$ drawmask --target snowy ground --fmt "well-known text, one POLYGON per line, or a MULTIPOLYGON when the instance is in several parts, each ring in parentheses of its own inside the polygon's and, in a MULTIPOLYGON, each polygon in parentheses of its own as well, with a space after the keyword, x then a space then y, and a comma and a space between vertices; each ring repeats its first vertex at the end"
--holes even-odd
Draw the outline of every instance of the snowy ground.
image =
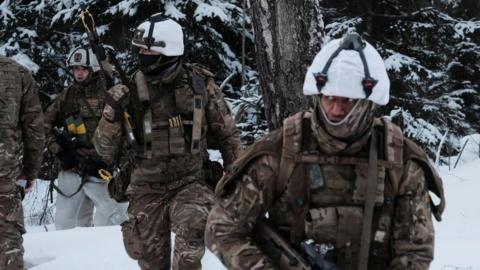
MULTIPOLYGON (((447 206, 442 223, 435 223, 436 237, 435 260, 429 269, 438 270, 480 270, 479 248, 480 242, 480 203, 475 201, 480 189, 480 159, 478 159, 478 144, 469 155, 468 148, 457 168, 451 170, 447 167, 441 167, 440 172, 443 177, 447 200, 447 206)), ((45 232, 45 227, 28 227, 28 233, 24 236, 25 260, 30 270, 104 270, 108 269, 117 270, 138 269, 136 262, 130 259, 124 250, 119 226, 94 228, 80 228, 64 231, 56 231, 49 225, 49 232, 45 232)), ((210 270, 225 269, 215 257, 208 250, 202 261, 204 269, 210 270)))
MULTIPOLYGON (((76 228, 71 230, 59 231, 53 231, 45 233, 44 228, 38 227, 30 227, 28 233, 24 236, 25 258, 25 262, 29 270, 130 270, 139 269, 136 262, 128 257, 124 249, 120 228, 120 226, 113 226, 109 227, 87 228, 76 228)), ((225 269, 215 256, 208 251, 202 260, 205 269, 212 270, 218 270, 225 269)))

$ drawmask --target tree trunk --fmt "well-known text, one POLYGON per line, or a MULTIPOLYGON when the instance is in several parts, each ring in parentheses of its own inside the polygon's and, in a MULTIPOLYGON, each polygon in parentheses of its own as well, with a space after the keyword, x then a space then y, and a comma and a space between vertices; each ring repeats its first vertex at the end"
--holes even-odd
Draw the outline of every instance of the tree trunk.
POLYGON ((257 61, 260 81, 260 87, 264 100, 266 117, 271 130, 281 126, 284 118, 300 110, 308 107, 308 102, 302 93, 303 83, 306 71, 321 46, 323 35, 323 21, 320 13, 318 0, 309 1, 297 0, 279 0, 275 1, 263 0, 254 0, 252 4, 253 22, 255 33, 255 41, 257 61))

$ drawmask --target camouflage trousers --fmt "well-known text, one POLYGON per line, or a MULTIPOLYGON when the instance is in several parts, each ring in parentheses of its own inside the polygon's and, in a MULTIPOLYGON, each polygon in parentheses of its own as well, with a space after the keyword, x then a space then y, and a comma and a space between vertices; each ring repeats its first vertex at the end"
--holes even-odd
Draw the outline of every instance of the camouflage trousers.
POLYGON ((165 185, 149 183, 131 185, 129 189, 129 197, 130 203, 128 213, 130 219, 122 224, 122 229, 124 244, 129 256, 137 260, 142 270, 162 270, 170 269, 171 247, 171 232, 175 233, 175 240, 172 270, 185 269, 192 270, 201 269, 201 259, 205 253, 204 233, 207 217, 213 203, 214 198, 213 191, 203 182, 193 182, 172 190, 168 190, 165 185))
POLYGON ((24 268, 23 258, 24 250, 22 245, 23 241, 22 236, 25 233, 24 224, 23 210, 19 192, 15 192, 4 194, 0 192, 0 269, 5 270, 23 270, 24 268))

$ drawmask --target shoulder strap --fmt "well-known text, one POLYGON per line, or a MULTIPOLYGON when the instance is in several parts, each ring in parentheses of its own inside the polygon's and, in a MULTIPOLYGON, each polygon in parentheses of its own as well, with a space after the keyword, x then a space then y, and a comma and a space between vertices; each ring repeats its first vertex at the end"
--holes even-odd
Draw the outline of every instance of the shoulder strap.
POLYGON ((200 144, 202 128, 202 122, 204 113, 203 96, 205 92, 205 77, 193 71, 189 71, 190 75, 193 91, 194 89, 194 98, 193 119, 192 136, 191 153, 195 154, 199 153, 201 149, 200 144))
POLYGON ((205 77, 197 72, 191 71, 189 73, 191 79, 192 85, 195 95, 203 95, 205 91, 206 87, 205 86, 205 77))
POLYGON ((148 88, 148 85, 145 76, 142 71, 138 71, 132 76, 134 76, 134 80, 136 85, 139 101, 145 106, 149 106, 149 104, 151 100, 148 88))
POLYGON ((135 83, 139 101, 142 107, 142 115, 136 117, 139 117, 138 121, 142 121, 141 126, 144 129, 140 132, 142 133, 143 147, 143 153, 146 158, 151 158, 153 154, 152 147, 153 138, 152 127, 152 112, 150 106, 151 99, 147 82, 145 76, 142 71, 137 71, 134 76, 135 83))
POLYGON ((378 177, 378 155, 377 134, 376 129, 374 129, 370 138, 369 155, 368 175, 365 196, 365 203, 362 224, 361 242, 359 258, 359 270, 367 270, 368 266, 368 262, 370 247, 373 217, 375 200, 377 187, 378 177))
POLYGON ((392 187, 391 194, 393 196, 398 193, 399 186, 400 180, 402 176, 403 170, 403 154, 404 138, 402 130, 397 126, 387 119, 386 117, 381 118, 381 123, 384 127, 383 140, 383 151, 385 158, 392 166, 388 170, 388 175, 391 186, 392 187))
POLYGON ((302 125, 304 116, 304 112, 300 112, 285 119, 283 123, 283 139, 282 150, 279 173, 278 181, 276 185, 276 189, 279 193, 284 190, 295 167, 297 160, 297 156, 301 149, 302 135, 302 125))
POLYGON ((370 256, 368 262, 368 266, 377 269, 381 269, 386 268, 391 257, 390 241, 391 237, 390 233, 395 209, 394 204, 395 198, 398 193, 399 185, 403 172, 403 133, 399 127, 395 125, 386 118, 375 119, 375 123, 380 139, 378 143, 379 149, 379 154, 384 161, 379 160, 378 164, 385 167, 386 172, 384 198, 384 202, 382 206, 375 214, 374 223, 372 223, 372 234, 370 251, 376 250, 377 256, 370 256), (384 162, 387 164, 382 164, 384 162))
POLYGON ((285 196, 291 212, 291 214, 288 218, 288 222, 290 226, 290 239, 292 243, 299 244, 304 237, 305 229, 305 216, 308 210, 309 198, 309 188, 306 179, 302 173, 304 167, 297 167, 302 147, 303 136, 303 123, 307 113, 300 112, 284 120, 283 127, 283 139, 281 159, 277 182, 275 188, 277 193, 281 193, 285 190, 285 196), (291 182, 292 178, 300 178, 299 181, 291 182), (293 177, 294 172, 298 173, 293 177))

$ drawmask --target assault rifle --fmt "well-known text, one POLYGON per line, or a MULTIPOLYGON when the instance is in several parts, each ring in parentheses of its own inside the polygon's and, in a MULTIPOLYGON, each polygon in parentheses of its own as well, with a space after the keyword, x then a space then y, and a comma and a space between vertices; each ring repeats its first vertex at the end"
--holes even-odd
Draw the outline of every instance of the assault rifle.
POLYGON ((341 270, 335 264, 327 259, 325 254, 320 251, 317 247, 320 246, 312 242, 311 240, 303 241, 300 246, 301 251, 299 252, 276 231, 268 224, 267 220, 263 219, 258 223, 255 229, 255 238, 257 243, 264 252, 268 256, 275 262, 277 267, 281 270, 285 270, 289 269, 296 270, 341 270))
MULTIPOLYGON (((93 160, 85 156, 78 151, 80 148, 85 147, 85 144, 75 136, 69 133, 63 128, 54 127, 53 131, 56 141, 61 146, 61 151, 56 155, 62 164, 62 168, 66 170, 74 168, 78 169, 78 173, 81 175, 82 179, 81 183, 75 192, 71 194, 66 194, 56 186, 55 187, 54 181, 51 181, 50 188, 50 192, 54 189, 63 196, 70 198, 79 192, 88 180, 88 176, 92 176, 99 177, 98 172, 101 168, 106 168, 106 164, 101 161, 93 160)), ((52 196, 50 200, 53 200, 52 196)))
MULTIPOLYGON (((101 77, 107 89, 109 88, 105 74, 108 74, 113 80, 113 84, 117 84, 121 83, 128 86, 129 84, 126 74, 116 57, 114 51, 111 49, 105 49, 101 42, 96 30, 95 20, 92 15, 83 3, 80 6, 81 9, 80 18, 88 37, 88 42, 100 65, 101 73, 101 77), (109 61, 115 65, 113 69, 109 61)), ((129 143, 135 143, 135 137, 132 130, 133 128, 131 118, 127 111, 122 111, 124 127, 129 143)))
POLYGON ((84 145, 77 137, 70 134, 63 128, 54 127, 52 130, 55 137, 55 141, 61 147, 61 151, 57 155, 57 156, 61 163, 62 168, 67 170, 77 166, 80 164, 85 163, 86 159, 83 155, 80 154, 76 151, 84 145))
POLYGON ((99 177, 98 173, 99 169, 106 168, 106 164, 102 161, 94 160, 81 154, 78 150, 86 145, 75 136, 68 133, 65 129, 61 129, 57 127, 53 127, 53 131, 56 141, 60 146, 62 150, 56 155, 60 160, 62 164, 63 169, 71 169, 75 167, 79 170, 82 175, 99 177))

